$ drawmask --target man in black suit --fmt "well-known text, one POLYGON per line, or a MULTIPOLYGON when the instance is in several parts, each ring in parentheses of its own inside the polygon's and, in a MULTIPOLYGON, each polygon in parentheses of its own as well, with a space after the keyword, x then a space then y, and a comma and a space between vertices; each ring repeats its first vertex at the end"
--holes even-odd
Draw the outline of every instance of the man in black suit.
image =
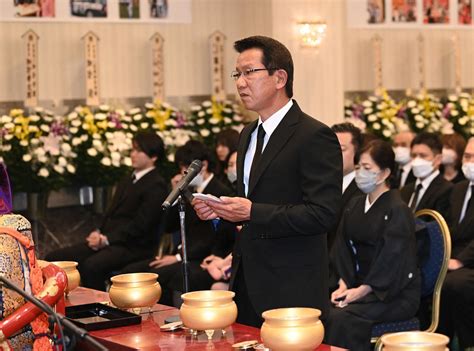
POLYGON ((167 185, 156 166, 158 162, 164 159, 164 145, 162 139, 154 133, 139 133, 134 137, 131 155, 132 165, 134 169, 132 176, 128 176, 119 183, 111 204, 105 215, 101 226, 88 235, 85 243, 61 249, 46 255, 46 261, 77 261, 83 286, 100 290, 105 290, 105 281, 110 272, 120 269, 127 264, 145 256, 151 256, 156 251, 159 240, 159 228, 162 216, 161 205, 168 193, 167 185))
MULTIPOLYGON (((185 223, 187 243, 187 256, 189 264, 189 291, 209 289, 214 281, 212 277, 200 266, 204 259, 211 255, 226 257, 231 251, 234 243, 235 235, 234 226, 228 225, 221 225, 216 222, 204 221, 199 218, 191 206, 186 205, 185 218, 185 223)), ((199 141, 188 141, 185 145, 177 149, 175 156, 175 161, 180 171, 171 181, 174 188, 179 182, 193 160, 198 159, 202 161, 202 168, 199 174, 191 181, 188 193, 189 201, 193 200, 191 192, 210 194, 218 197, 231 195, 231 190, 220 181, 214 173, 215 162, 209 149, 199 141)), ((173 306, 173 291, 183 292, 183 285, 181 245, 174 248, 174 253, 161 256, 151 256, 144 260, 127 265, 120 273, 145 272, 153 272, 159 275, 158 279, 163 291, 160 303, 173 306)), ((173 206, 167 216, 166 232, 177 232, 179 238, 179 215, 177 206, 173 206)))
POLYGON ((391 188, 401 188, 406 185, 416 181, 416 178, 413 173, 411 166, 411 144, 416 134, 408 130, 407 131, 403 131, 396 134, 393 139, 393 148, 395 155, 395 160, 397 164, 394 176, 394 180, 391 188))
POLYGON ((411 146, 412 168, 414 174, 417 179, 414 183, 408 184, 401 189, 401 194, 402 198, 414 212, 421 209, 430 209, 438 211, 442 216, 446 218, 449 206, 449 198, 452 188, 452 184, 445 180, 439 169, 441 162, 442 143, 438 135, 431 133, 421 133, 413 139, 411 146))
POLYGON ((440 325, 437 331, 450 337, 457 335, 461 348, 474 347, 474 225, 474 204, 472 198, 474 194, 474 141, 472 137, 466 146, 463 158, 463 173, 467 179, 454 185, 450 200, 450 212, 449 221, 452 245, 452 251, 448 266, 448 273, 444 282, 441 298, 440 325))
POLYGON ((342 194, 342 201, 339 213, 338 214, 336 224, 328 233, 328 250, 330 251, 335 239, 337 228, 338 225, 343 212, 350 199, 359 195, 363 195, 363 193, 357 186, 355 182, 355 166, 359 161, 359 152, 362 142, 362 137, 360 129, 350 123, 339 123, 341 124, 336 124, 331 127, 332 131, 336 134, 342 151, 343 167, 342 194))
POLYGON ((329 309, 328 288, 328 261, 326 233, 334 225, 341 201, 342 167, 341 150, 336 136, 327 126, 302 112, 296 101, 292 100, 293 64, 290 52, 283 44, 271 38, 259 36, 254 36, 235 42, 234 47, 239 53, 235 70, 232 74, 240 96, 246 108, 258 112, 259 118, 242 130, 238 148, 237 171, 237 197, 222 197, 222 202, 193 200, 194 207, 202 219, 221 218, 231 222, 242 223, 242 229, 237 236, 233 255, 231 287, 236 293, 235 299, 239 309, 238 322, 259 327, 262 322, 261 313, 267 310, 282 307, 312 307, 320 309, 324 320, 329 309))

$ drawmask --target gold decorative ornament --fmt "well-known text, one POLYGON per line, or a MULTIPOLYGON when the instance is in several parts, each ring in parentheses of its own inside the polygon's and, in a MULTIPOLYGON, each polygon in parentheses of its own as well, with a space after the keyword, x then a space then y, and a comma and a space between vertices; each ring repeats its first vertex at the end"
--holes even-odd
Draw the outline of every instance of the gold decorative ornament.
POLYGON ((389 334, 382 336, 383 351, 448 351, 447 346, 449 342, 449 338, 446 336, 441 334, 415 331, 413 332, 404 332, 389 334))

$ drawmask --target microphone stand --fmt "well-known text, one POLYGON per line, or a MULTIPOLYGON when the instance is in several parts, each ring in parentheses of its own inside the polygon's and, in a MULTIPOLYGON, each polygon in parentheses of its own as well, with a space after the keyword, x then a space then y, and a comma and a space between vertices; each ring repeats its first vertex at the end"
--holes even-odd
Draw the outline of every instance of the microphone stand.
POLYGON ((109 350, 101 344, 96 340, 90 336, 86 330, 77 326, 60 313, 56 313, 49 305, 40 300, 24 291, 17 286, 6 278, 0 275, 0 282, 9 289, 16 292, 20 295, 26 300, 30 302, 49 315, 54 321, 54 318, 57 322, 63 342, 64 351, 66 351, 66 348, 64 338, 62 334, 62 327, 72 332, 74 336, 78 336, 80 340, 82 340, 92 345, 95 349, 105 351, 109 350))
POLYGON ((179 212, 180 226, 181 241, 182 251, 182 261, 183 283, 183 292, 185 293, 189 292, 189 264, 187 256, 186 232, 185 227, 185 201, 184 201, 182 192, 181 190, 178 199, 179 212))

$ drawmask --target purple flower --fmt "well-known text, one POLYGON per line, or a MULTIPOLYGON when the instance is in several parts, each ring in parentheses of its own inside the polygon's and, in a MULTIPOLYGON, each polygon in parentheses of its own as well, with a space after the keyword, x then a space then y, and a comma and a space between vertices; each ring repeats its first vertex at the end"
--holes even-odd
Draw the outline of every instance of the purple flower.
POLYGON ((184 127, 186 123, 186 119, 184 114, 182 112, 178 111, 177 113, 176 111, 176 127, 180 128, 184 127))
POLYGON ((120 116, 117 113, 113 112, 107 116, 107 118, 108 120, 115 124, 115 128, 118 129, 123 129, 123 127, 120 120, 120 116))
POLYGON ((69 132, 68 131, 65 125, 59 121, 53 121, 50 127, 50 132, 55 136, 60 136, 65 135, 69 132))
POLYGON ((450 114, 451 110, 452 109, 448 106, 445 106, 445 107, 442 112, 442 116, 447 119, 449 119, 450 114))

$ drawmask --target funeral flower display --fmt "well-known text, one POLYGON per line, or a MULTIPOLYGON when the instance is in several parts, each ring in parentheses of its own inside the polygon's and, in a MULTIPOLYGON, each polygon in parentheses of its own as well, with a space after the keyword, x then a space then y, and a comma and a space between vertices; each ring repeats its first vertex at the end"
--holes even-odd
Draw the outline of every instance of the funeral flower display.
POLYGON ((76 155, 71 145, 71 137, 63 118, 41 108, 36 108, 28 115, 21 109, 13 109, 7 115, 0 116, 1 153, 10 174, 15 191, 22 191, 39 193, 57 189, 66 184, 71 176, 76 173, 75 161, 76 155))
POLYGON ((448 96, 443 112, 444 117, 452 124, 454 130, 462 135, 467 139, 474 136, 474 96, 465 92, 458 94, 453 94, 448 96))
POLYGON ((122 110, 112 110, 108 105, 102 105, 95 109, 90 107, 82 106, 77 107, 74 111, 68 114, 66 118, 71 136, 72 140, 72 145, 77 154, 77 176, 76 180, 80 185, 102 186, 113 185, 129 171, 131 166, 130 152, 132 144, 133 132, 131 125, 124 120, 125 112, 122 110))
POLYGON ((411 130, 416 133, 425 132, 434 132, 436 133, 441 131, 443 127, 443 118, 442 114, 443 106, 438 98, 431 94, 426 93, 422 93, 413 97, 409 97, 403 102, 398 115, 406 120, 409 125, 411 130))
POLYGON ((195 105, 191 107, 191 112, 189 124, 190 128, 195 131, 206 144, 213 145, 215 139, 215 135, 219 133, 222 129, 232 128, 240 131, 244 125, 244 119, 238 105, 228 100, 222 102, 218 101, 213 97, 210 101, 206 100, 199 105, 195 105))

